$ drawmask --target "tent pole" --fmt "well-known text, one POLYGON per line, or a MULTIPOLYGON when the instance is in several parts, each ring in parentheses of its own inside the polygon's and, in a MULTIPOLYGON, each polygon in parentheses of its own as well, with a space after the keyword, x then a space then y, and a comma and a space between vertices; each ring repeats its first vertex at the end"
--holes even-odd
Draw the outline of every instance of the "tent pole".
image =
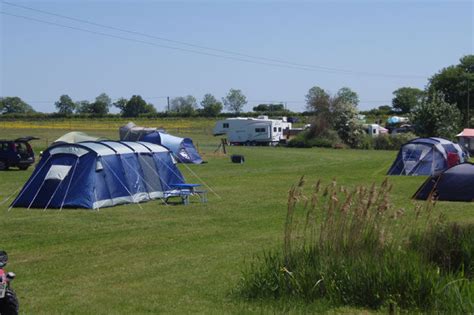
POLYGON ((43 186, 44 186, 45 180, 43 180, 42 184, 40 186, 34 196, 27 209, 30 210, 31 207, 39 193, 43 186))
POLYGON ((132 194, 128 189, 113 170, 112 167, 111 169, 105 159, 102 159, 102 163, 103 161, 109 168, 112 173, 129 194, 132 199, 132 203, 136 203, 140 209, 143 210, 143 209, 139 203, 137 202, 135 202, 134 198, 132 194))
POLYGON ((8 210, 9 211, 11 210, 15 201, 19 199, 28 188, 34 180, 44 167, 50 159, 51 158, 51 154, 48 158, 35 175, 29 182, 15 199, 12 203, 8 210))
POLYGON ((223 198, 219 195, 209 186, 193 171, 184 163, 183 164, 188 170, 200 181, 215 195, 220 199, 222 199, 223 198))
MULTIPOLYGON (((153 172, 159 179, 161 179, 160 175, 154 170, 156 169, 151 166, 153 165, 150 165, 144 158, 143 161, 153 172)), ((167 206, 168 204, 165 199, 166 198, 161 197, 158 199, 161 199, 167 206)), ((152 155, 152 160, 153 158, 153 153, 152 155)), ((168 188, 171 188, 168 186, 167 184, 168 188)))
POLYGON ((79 157, 78 156, 74 165, 73 171, 71 175, 71 177, 68 184, 65 194, 60 207, 59 211, 62 211, 63 205, 64 207, 65 200, 67 197, 71 183, 75 173, 76 167, 79 161, 79 157))
MULTIPOLYGON (((148 185, 149 188, 151 188, 151 186, 141 175, 141 174, 125 160, 123 160, 127 166, 131 168, 135 173, 145 184, 146 187, 148 185)), ((148 188, 146 192, 148 195, 149 200, 152 200, 149 193, 148 188)), ((137 159, 139 166, 140 164, 140 162, 138 158, 137 159)))
POLYGON ((5 203, 14 195, 23 187, 21 186, 18 187, 18 188, 5 199, 0 203, 0 205, 3 205, 5 203))
POLYGON ((60 182, 53 193, 44 209, 42 210, 44 211, 46 210, 54 197, 58 190, 62 184, 63 181, 61 180, 60 182))

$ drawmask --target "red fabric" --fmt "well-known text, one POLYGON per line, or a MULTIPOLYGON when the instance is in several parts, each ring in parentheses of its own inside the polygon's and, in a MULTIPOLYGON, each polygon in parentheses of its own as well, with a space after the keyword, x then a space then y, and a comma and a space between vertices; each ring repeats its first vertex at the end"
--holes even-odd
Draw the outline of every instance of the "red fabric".
POLYGON ((456 153, 448 152, 447 158, 448 166, 449 167, 455 166, 455 165, 459 164, 460 160, 459 155, 456 153))

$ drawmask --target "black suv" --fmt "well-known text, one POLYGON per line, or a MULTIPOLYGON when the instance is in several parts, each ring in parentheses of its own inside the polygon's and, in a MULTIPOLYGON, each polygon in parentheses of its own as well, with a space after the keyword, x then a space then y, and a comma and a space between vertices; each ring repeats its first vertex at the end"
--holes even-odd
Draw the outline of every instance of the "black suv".
POLYGON ((35 137, 26 137, 22 138, 19 138, 15 140, 0 140, 0 170, 6 170, 10 167, 17 167, 21 170, 25 170, 31 165, 35 162, 34 153, 31 146, 28 142, 32 140, 39 139, 35 137))

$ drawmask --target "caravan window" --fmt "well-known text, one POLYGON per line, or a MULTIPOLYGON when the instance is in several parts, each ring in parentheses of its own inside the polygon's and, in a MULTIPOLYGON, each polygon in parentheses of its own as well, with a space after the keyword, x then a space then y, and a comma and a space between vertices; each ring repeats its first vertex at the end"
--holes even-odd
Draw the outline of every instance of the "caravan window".
POLYGON ((277 132, 277 127, 274 127, 273 130, 275 132, 277 132))
POLYGON ((281 132, 282 130, 281 126, 280 128, 279 126, 278 131, 281 132))
POLYGON ((229 123, 223 123, 223 128, 229 128, 229 123))

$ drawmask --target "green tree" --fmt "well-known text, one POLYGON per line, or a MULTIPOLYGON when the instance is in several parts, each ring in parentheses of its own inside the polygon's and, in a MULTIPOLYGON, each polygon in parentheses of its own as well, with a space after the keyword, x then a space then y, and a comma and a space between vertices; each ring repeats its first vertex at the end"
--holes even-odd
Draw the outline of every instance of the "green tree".
POLYGON ((328 92, 317 86, 313 86, 308 92, 306 96, 306 107, 308 111, 313 112, 317 115, 322 116, 330 116, 330 100, 331 98, 328 92))
POLYGON ((353 104, 347 103, 343 100, 340 100, 334 108, 332 121, 333 127, 342 141, 351 147, 354 148, 358 147, 361 140, 361 137, 364 133, 362 126, 358 121, 357 117, 358 113, 357 107, 353 104))
POLYGON ((223 108, 223 104, 216 99, 213 95, 208 93, 204 95, 202 102, 201 100, 202 111, 203 115, 207 117, 213 117, 217 116, 221 112, 223 108))
POLYGON ((96 97, 95 102, 91 103, 89 112, 94 115, 104 115, 108 113, 109 111, 110 106, 112 105, 112 101, 110 97, 106 94, 105 93, 101 93, 100 95, 96 97))
POLYGON ((171 107, 171 111, 187 116, 190 116, 194 114, 197 107, 197 102, 195 97, 190 95, 188 95, 184 97, 176 97, 172 99, 171 99, 170 103, 171 107))
POLYGON ((423 100, 421 104, 414 108, 411 119, 419 136, 426 137, 430 137, 434 136, 452 139, 459 130, 461 125, 462 116, 461 113, 457 107, 450 104, 444 100, 444 95, 438 92, 423 100))
POLYGON ((245 104, 247 104, 247 100, 245 95, 243 94, 241 90, 237 89, 230 89, 228 93, 225 98, 222 99, 225 106, 228 110, 237 114, 241 112, 245 104))
POLYGON ((125 98, 121 98, 114 103, 114 105, 121 110, 121 115, 124 117, 137 117, 142 114, 156 113, 156 110, 153 105, 148 103, 139 95, 133 95, 128 102, 125 98))
POLYGON ((76 112, 83 114, 90 114, 100 116, 105 115, 109 112, 109 108, 112 104, 111 98, 107 94, 103 93, 96 97, 94 102, 85 101, 81 101, 76 104, 76 112))
POLYGON ((253 107, 253 111, 258 112, 268 112, 269 110, 269 105, 267 104, 260 104, 258 105, 253 107))
POLYGON ((76 108, 76 105, 71 98, 67 95, 61 95, 59 99, 55 104, 56 109, 57 107, 58 113, 68 115, 73 114, 76 108))
POLYGON ((260 104, 254 107, 253 106, 253 111, 258 112, 280 112, 285 111, 285 108, 283 104, 260 104))
POLYGON ((471 117, 473 115, 468 114, 468 97, 470 100, 470 107, 473 107, 474 91, 474 55, 466 55, 460 59, 460 64, 454 65, 444 68, 430 78, 428 90, 432 93, 437 92, 443 92, 445 99, 445 101, 452 105, 456 105, 462 113, 464 120, 467 124, 468 116, 471 117), (468 95, 468 90, 469 92, 469 98, 468 95))
POLYGON ((128 101, 127 99, 122 97, 115 101, 112 105, 120 110, 120 111, 123 116, 124 111, 125 111, 128 101))
POLYGON ((315 113, 314 121, 322 125, 312 130, 320 129, 313 134, 325 134, 324 128, 336 131, 340 139, 348 145, 352 147, 357 147, 361 138, 363 132, 362 127, 358 121, 357 117, 358 113, 357 106, 359 99, 357 93, 346 87, 340 88, 336 94, 331 95, 322 88, 315 86, 309 90, 306 96, 307 106, 308 110, 315 113))
POLYGON ((35 112, 33 108, 28 104, 18 97, 0 97, 0 113, 3 114, 14 114, 21 113, 25 114, 29 113, 33 113, 35 112))
POLYGON ((86 100, 82 100, 75 103, 75 109, 76 113, 81 114, 85 114, 90 113, 90 102, 86 100))
POLYGON ((353 106, 358 106, 359 102, 359 99, 358 94, 347 87, 343 87, 336 93, 335 98, 337 98, 337 102, 340 103, 349 104, 353 106))
POLYGON ((413 108, 419 105, 425 96, 425 92, 417 88, 407 87, 403 87, 398 89, 393 92, 394 97, 392 100, 392 106, 398 113, 403 114, 407 114, 411 112, 413 108))
POLYGON ((393 108, 389 105, 382 105, 377 108, 377 110, 378 110, 380 114, 387 115, 388 115, 392 112, 393 108))

